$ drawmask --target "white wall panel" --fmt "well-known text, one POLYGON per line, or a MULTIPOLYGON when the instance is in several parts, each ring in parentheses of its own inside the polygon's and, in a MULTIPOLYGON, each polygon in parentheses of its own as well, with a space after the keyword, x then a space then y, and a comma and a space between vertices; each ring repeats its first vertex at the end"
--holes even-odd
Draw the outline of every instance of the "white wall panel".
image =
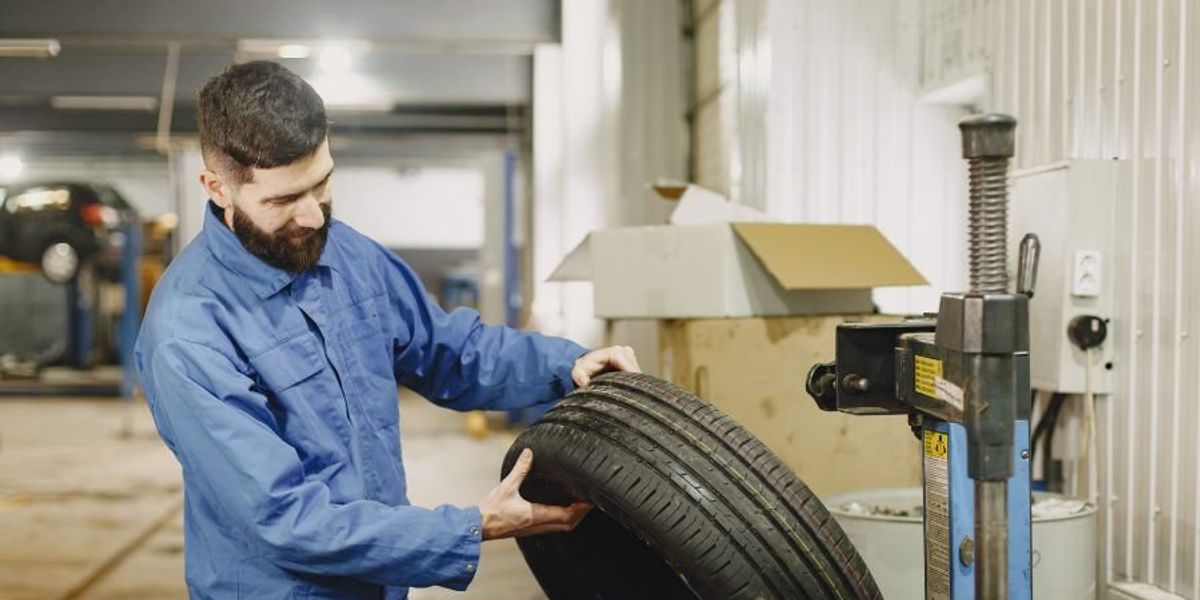
POLYGON ((465 249, 479 249, 484 245, 485 189, 485 170, 475 165, 406 168, 364 167, 349 166, 339 169, 333 179, 334 214, 338 218, 374 240, 390 248, 465 249))
POLYGON ((604 329, 592 314, 592 287, 586 283, 544 283, 555 265, 591 231, 607 227, 664 222, 670 206, 650 196, 647 185, 660 179, 683 179, 686 175, 687 142, 684 56, 681 5, 676 2, 645 2, 641 0, 575 0, 563 3, 561 46, 540 47, 534 57, 534 216, 535 290, 533 319, 542 330, 569 336, 588 346, 603 343, 604 329))
MULTIPOLYGON (((1008 111, 1020 120, 1017 164, 1024 168, 1070 158, 1116 158, 1134 160, 1134 192, 1115 214, 1117 251, 1108 264, 1118 292, 1113 330, 1118 393, 1101 401, 1101 524, 1107 529, 1100 573, 1109 581, 1142 581, 1188 598, 1200 598, 1200 556, 1198 552, 1200 432, 1200 351, 1193 331, 1200 302, 1200 264, 1196 260, 1197 202, 1200 183, 1198 113, 1197 4, 1192 0, 925 0, 959 15, 947 22, 925 13, 925 39, 932 43, 964 20, 980 15, 999 25, 996 35, 982 36, 982 53, 989 57, 990 92, 982 108, 1008 111)), ((926 54, 925 72, 937 80, 940 71, 926 54)))
POLYGON ((695 78, 692 85, 694 96, 690 102, 693 116, 692 131, 692 178, 696 183, 732 198, 741 195, 733 180, 739 170, 737 156, 743 141, 739 138, 737 123, 738 90, 737 47, 737 13, 735 3, 724 0, 713 0, 709 2, 696 2, 693 6, 695 78))
POLYGON ((877 290, 876 301, 885 311, 912 312, 935 310, 940 291, 965 287, 965 165, 959 156, 957 120, 964 112, 961 108, 926 102, 921 96, 919 27, 922 7, 918 1, 723 0, 697 17, 698 72, 705 72, 705 61, 717 60, 721 93, 714 98, 710 76, 697 87, 694 161, 695 179, 741 202, 794 222, 875 224, 931 281, 930 287, 877 290))

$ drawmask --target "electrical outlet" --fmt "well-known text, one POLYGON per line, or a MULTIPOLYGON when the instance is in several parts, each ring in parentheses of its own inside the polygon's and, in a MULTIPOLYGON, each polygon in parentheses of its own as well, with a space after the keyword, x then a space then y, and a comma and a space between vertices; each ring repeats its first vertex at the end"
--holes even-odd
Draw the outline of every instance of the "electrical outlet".
POLYGON ((1098 297, 1100 293, 1102 277, 1102 257, 1100 251, 1096 250, 1075 250, 1072 274, 1072 295, 1078 297, 1098 297))

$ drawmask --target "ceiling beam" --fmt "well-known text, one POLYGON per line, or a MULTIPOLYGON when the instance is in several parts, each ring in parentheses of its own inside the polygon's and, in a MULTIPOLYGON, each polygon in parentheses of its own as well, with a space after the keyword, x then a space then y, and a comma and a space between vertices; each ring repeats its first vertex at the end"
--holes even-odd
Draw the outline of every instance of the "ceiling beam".
POLYGON ((357 39, 415 43, 552 43, 560 40, 560 10, 558 0, 345 0, 338 2, 319 0, 207 0, 203 2, 136 2, 128 0, 5 0, 0 7, 0 37, 51 37, 63 40, 175 40, 180 42, 266 38, 357 39))

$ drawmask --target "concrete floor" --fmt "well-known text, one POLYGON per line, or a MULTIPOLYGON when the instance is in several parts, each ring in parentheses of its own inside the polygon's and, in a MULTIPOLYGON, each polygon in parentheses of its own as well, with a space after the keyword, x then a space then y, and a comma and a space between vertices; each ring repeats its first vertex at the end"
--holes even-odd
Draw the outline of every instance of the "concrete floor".
MULTIPOLYGON (((181 484, 178 465, 157 436, 145 405, 112 399, 0 398, 0 600, 52 599, 121 600, 184 598, 181 484)), ((477 439, 466 434, 464 417, 405 394, 401 399, 402 438, 411 499, 415 504, 429 506, 445 503, 465 505, 476 503, 497 482, 499 462, 514 436, 502 431, 477 439)), ((412 600, 491 598, 530 600, 544 598, 512 540, 485 542, 479 573, 465 594, 438 588, 412 590, 412 600)))

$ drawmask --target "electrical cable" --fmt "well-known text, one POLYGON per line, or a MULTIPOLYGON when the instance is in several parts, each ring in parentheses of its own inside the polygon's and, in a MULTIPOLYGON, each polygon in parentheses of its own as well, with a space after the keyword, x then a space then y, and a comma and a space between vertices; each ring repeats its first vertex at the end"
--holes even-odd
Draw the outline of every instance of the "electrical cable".
POLYGON ((1089 501, 1095 504, 1098 500, 1098 466, 1094 458, 1096 454, 1095 397, 1092 387, 1092 370, 1094 363, 1094 349, 1089 347, 1086 351, 1084 408, 1085 414, 1085 434, 1082 441, 1081 461, 1086 461, 1086 487, 1089 501))
POLYGON ((1055 468, 1052 452, 1055 431, 1060 414, 1065 403, 1065 394, 1055 393, 1051 395, 1050 401, 1039 425, 1044 427, 1042 466, 1043 479, 1048 491, 1061 491, 1062 481, 1061 469, 1055 468))
POLYGON ((1056 424, 1058 410, 1061 410, 1061 394, 1054 393, 1048 397, 1040 419, 1034 429, 1030 444, 1031 446, 1031 463, 1035 460, 1038 454, 1039 442, 1042 441, 1048 429, 1056 424))
MULTIPOLYGON (((1049 413, 1051 402, 1049 397, 1044 397, 1044 405, 1042 411, 1041 416, 1033 430, 1030 442, 1031 454, 1031 464, 1035 461, 1038 450, 1039 442, 1044 434, 1047 421, 1046 417, 1049 413)), ((1036 405, 1038 392, 1033 390, 1034 404, 1036 405)))

